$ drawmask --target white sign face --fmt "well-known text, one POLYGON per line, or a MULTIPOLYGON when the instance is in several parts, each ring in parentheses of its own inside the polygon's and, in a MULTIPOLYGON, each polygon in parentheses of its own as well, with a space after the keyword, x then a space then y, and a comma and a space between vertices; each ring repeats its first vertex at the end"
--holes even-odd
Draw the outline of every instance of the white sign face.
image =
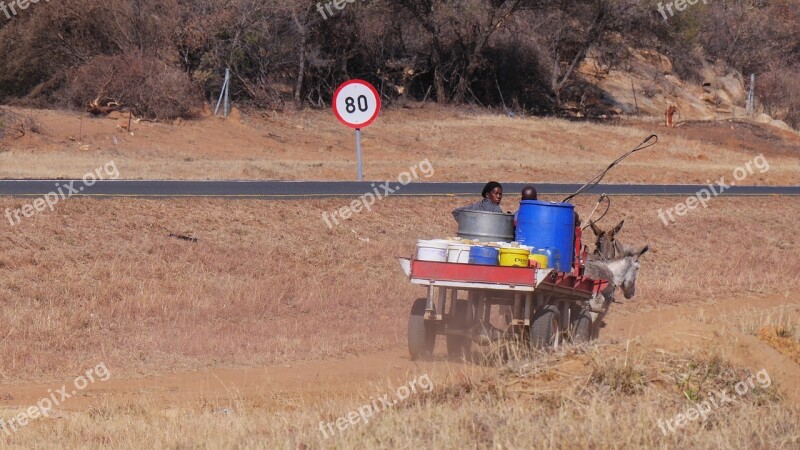
POLYGON ((371 124, 377 117, 380 111, 381 105, 379 94, 375 88, 367 82, 362 80, 351 80, 344 83, 339 87, 334 95, 333 102, 333 110, 338 120, 347 126, 358 129, 363 128, 371 124))

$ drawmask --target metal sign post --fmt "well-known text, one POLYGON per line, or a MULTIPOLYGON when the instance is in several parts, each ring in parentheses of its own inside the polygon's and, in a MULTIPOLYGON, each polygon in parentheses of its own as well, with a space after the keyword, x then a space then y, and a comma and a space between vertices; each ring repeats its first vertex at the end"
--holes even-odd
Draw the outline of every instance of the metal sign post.
POLYGON ((376 89, 366 81, 356 79, 345 82, 336 90, 333 100, 333 110, 335 115, 340 122, 356 131, 357 181, 363 181, 362 153, 361 140, 361 129, 371 124, 377 117, 380 111, 381 105, 380 97, 376 89))
POLYGON ((358 167, 357 170, 357 181, 363 181, 363 171, 362 160, 361 137, 361 131, 358 127, 356 130, 356 140, 357 162, 358 167))
POLYGON ((754 93, 755 75, 751 73, 749 90, 747 98, 746 111, 746 115, 749 117, 753 115, 755 110, 754 93))

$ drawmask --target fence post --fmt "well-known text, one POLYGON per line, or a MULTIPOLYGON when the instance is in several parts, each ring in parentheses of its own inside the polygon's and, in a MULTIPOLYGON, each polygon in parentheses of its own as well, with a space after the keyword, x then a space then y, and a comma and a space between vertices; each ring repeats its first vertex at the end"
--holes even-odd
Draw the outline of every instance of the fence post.
POLYGON ((229 114, 230 103, 229 96, 230 70, 228 67, 225 71, 225 76, 222 88, 216 107, 214 111, 214 115, 218 115, 220 107, 224 100, 223 115, 226 119, 229 114))
POLYGON ((750 86, 748 95, 747 100, 746 111, 746 115, 749 117, 754 114, 754 93, 755 75, 751 73, 750 82, 750 86))
POLYGON ((230 97, 229 93, 230 79, 230 69, 226 68, 226 72, 225 79, 226 79, 225 86, 224 114, 223 115, 226 119, 229 115, 230 111, 230 97))

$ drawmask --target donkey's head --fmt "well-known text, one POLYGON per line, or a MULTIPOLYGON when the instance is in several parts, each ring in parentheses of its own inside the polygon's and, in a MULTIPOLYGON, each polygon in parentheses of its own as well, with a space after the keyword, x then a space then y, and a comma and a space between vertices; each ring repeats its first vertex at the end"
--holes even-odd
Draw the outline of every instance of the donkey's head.
POLYGON ((615 240, 616 234, 620 231, 624 223, 623 219, 619 224, 609 231, 605 231, 601 229, 593 222, 590 224, 592 230, 596 237, 594 254, 599 256, 604 259, 611 260, 620 254, 616 251, 615 240))
POLYGON ((622 293, 629 301, 636 293, 636 278, 639 274, 639 259, 650 249, 650 245, 646 245, 638 249, 625 248, 622 258, 616 260, 609 264, 609 267, 614 274, 614 285, 622 288, 622 293))

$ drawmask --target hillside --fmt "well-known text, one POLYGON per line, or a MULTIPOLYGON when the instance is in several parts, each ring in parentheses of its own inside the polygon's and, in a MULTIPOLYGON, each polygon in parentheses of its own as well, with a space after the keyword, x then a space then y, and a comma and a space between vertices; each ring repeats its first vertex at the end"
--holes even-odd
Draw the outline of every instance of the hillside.
POLYGON ((231 73, 230 94, 236 105, 264 110, 286 111, 330 105, 334 89, 346 79, 363 78, 375 85, 388 106, 431 100, 442 105, 474 105, 498 109, 508 114, 568 117, 610 117, 623 113, 662 116, 666 103, 677 102, 683 118, 702 119, 740 116, 751 73, 756 75, 756 110, 795 127, 800 125, 800 47, 800 4, 787 0, 764 2, 729 0, 678 5, 658 0, 502 0, 498 1, 390 0, 339 3, 332 11, 330 3, 287 0, 266 3, 249 0, 108 0, 61 0, 13 10, 0 24, 0 103, 41 107, 75 108, 99 113, 128 108, 141 118, 167 120, 198 117, 203 105, 219 98, 226 69, 231 73))

